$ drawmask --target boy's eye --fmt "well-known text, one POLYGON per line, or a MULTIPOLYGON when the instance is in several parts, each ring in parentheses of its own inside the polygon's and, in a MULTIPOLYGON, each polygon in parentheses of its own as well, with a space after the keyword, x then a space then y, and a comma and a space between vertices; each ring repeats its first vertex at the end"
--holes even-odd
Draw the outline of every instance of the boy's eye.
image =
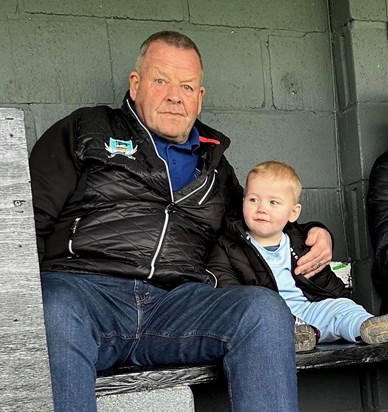
POLYGON ((249 198, 249 202, 252 203, 257 203, 257 199, 253 198, 249 198))
POLYGON ((271 199, 270 204, 275 205, 279 204, 276 200, 272 200, 271 199))

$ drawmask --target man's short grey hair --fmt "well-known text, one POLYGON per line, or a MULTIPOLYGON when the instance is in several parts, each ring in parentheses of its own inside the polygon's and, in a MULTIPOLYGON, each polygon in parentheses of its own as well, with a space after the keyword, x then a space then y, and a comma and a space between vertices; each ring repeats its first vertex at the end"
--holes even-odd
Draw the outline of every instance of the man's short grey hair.
POLYGON ((189 50, 194 50, 197 54, 199 58, 201 69, 203 72, 203 66, 201 54, 196 44, 187 36, 181 33, 174 31, 160 31, 149 36, 142 44, 140 48, 136 63, 136 68, 137 72, 141 73, 144 56, 146 55, 148 49, 151 44, 157 41, 161 41, 169 45, 177 48, 181 48, 189 50))

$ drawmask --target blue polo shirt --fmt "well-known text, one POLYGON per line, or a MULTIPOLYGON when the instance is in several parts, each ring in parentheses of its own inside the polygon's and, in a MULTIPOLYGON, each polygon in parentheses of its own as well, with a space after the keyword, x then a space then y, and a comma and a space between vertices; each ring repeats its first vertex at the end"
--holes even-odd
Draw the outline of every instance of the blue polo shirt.
POLYGON ((172 143, 164 140, 155 135, 153 135, 154 140, 159 154, 167 163, 172 184, 173 191, 179 190, 183 187, 188 184, 199 176, 201 172, 197 168, 199 160, 199 148, 200 146, 198 130, 193 126, 187 141, 183 144, 172 143))

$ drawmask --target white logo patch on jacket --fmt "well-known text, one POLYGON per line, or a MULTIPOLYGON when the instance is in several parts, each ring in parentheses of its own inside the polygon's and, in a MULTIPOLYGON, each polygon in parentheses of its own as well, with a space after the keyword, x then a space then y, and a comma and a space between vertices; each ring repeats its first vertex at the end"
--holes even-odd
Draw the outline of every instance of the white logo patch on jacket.
POLYGON ((133 155, 137 152, 138 146, 133 147, 133 143, 132 140, 125 141, 121 140, 113 139, 115 138, 110 137, 109 144, 105 143, 105 149, 110 153, 109 158, 111 158, 117 155, 122 155, 130 159, 136 160, 135 159, 133 155))

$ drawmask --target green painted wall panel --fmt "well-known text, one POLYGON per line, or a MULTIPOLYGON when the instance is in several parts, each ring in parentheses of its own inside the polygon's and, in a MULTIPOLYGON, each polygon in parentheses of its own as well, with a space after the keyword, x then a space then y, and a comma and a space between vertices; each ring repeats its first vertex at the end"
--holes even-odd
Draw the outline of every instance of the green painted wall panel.
POLYGON ((366 205, 364 200, 367 192, 367 185, 366 181, 359 181, 357 182, 346 186, 344 196, 347 213, 347 221, 348 243, 350 255, 353 260, 363 260, 368 258, 371 254, 371 249, 369 240, 366 216, 366 205))
POLYGON ((359 0, 350 0, 349 3, 350 14, 351 18, 355 20, 378 21, 387 21, 387 5, 386 0, 375 0, 371 1, 359 0))
POLYGON ((388 102, 388 41, 387 24, 381 23, 359 22, 355 21, 352 25, 351 31, 354 61, 355 65, 355 81, 357 96, 357 101, 361 102, 382 101, 388 102))
POLYGON ((207 95, 205 95, 205 107, 232 108, 237 110, 256 109, 263 107, 265 103, 263 55, 262 44, 260 36, 251 30, 233 30, 212 28, 194 32, 190 34, 200 46, 205 63, 205 72, 204 83, 207 89, 207 95))
POLYGON ((354 183, 361 179, 368 179, 371 168, 376 158, 383 152, 388 149, 388 103, 359 103, 338 116, 338 120, 339 132, 341 137, 339 141, 340 146, 342 178, 345 185, 354 183))
POLYGON ((351 21, 355 20, 374 21, 379 21, 388 22, 388 0, 371 0, 367 1, 363 0, 329 0, 332 18, 332 24, 337 27, 345 25, 351 21))
POLYGON ((357 107, 355 106, 338 116, 338 130, 341 137, 339 140, 340 155, 342 170, 342 176, 344 184, 350 184, 355 182, 361 178, 361 161, 360 156, 359 133, 359 123, 357 107))
POLYGON ((229 157, 234 165, 240 180, 244 178, 250 167, 263 160, 276 159, 285 161, 290 163, 296 168, 305 187, 314 188, 336 188, 338 184, 336 156, 336 144, 335 129, 332 114, 315 114, 311 112, 297 111, 293 112, 267 111, 258 113, 250 112, 206 112, 202 116, 203 120, 226 133, 232 140, 232 144, 229 150, 229 157))
POLYGON ((206 28, 199 30, 187 25, 171 24, 142 23, 130 24, 120 21, 111 21, 108 23, 112 57, 113 77, 115 82, 116 100, 120 102, 125 91, 128 87, 128 73, 135 68, 136 56, 141 43, 150 33, 168 28, 184 32, 194 40, 200 49, 204 63, 205 74, 204 79, 204 84, 207 90, 204 103, 206 107, 245 109, 260 108, 264 105, 265 96, 261 37, 251 30, 237 30, 233 31, 222 29, 206 28))
POLYGON ((41 104, 37 105, 29 105, 29 109, 34 119, 34 126, 38 137, 42 135, 49 127, 59 120, 68 115, 80 107, 80 104, 41 104))
MULTIPOLYGON (((299 222, 317 221, 321 222, 329 228, 335 240, 334 244, 333 261, 348 261, 348 247, 345 235, 345 230, 343 216, 345 212, 341 192, 335 188, 327 189, 323 188, 315 189, 307 189, 302 178, 301 179, 304 187, 301 198, 302 212, 299 222)), ((304 166, 297 168, 299 175, 303 175, 304 166)))
POLYGON ((380 154, 388 149, 388 101, 385 103, 360 103, 358 106, 360 122, 361 160, 362 158, 362 178, 367 180, 371 168, 375 160, 380 154))
POLYGON ((245 0, 239 1, 227 0, 222 2, 215 0, 189 0, 189 5, 190 21, 195 24, 204 24, 217 26, 246 27, 264 28, 280 30, 311 31, 326 31, 328 26, 327 15, 327 2, 324 0, 318 0, 306 2, 305 0, 295 0, 290 3, 288 0, 267 1, 245 0))
POLYGON ((46 103, 70 103, 109 102, 113 101, 110 60, 107 39, 106 27, 88 18, 75 18, 53 17, 43 17, 23 18, 13 21, 9 21, 0 25, 0 53, 2 57, 0 61, 0 103, 29 103, 33 102, 46 103))
POLYGON ((45 0, 24 0, 25 10, 30 13, 57 14, 79 16, 113 17, 152 20, 181 21, 184 16, 184 8, 185 2, 181 0, 171 0, 163 2, 159 2, 152 0, 116 0, 112 1, 108 0, 84 0, 80 1, 74 0, 63 0, 59 1, 45 0))
POLYGON ((270 35, 269 42, 271 73, 273 87, 274 105, 277 109, 288 110, 309 110, 332 111, 334 107, 332 80, 332 67, 329 40, 327 34, 315 33, 308 33, 299 37, 294 37, 282 35, 270 35))
POLYGON ((354 67, 355 64, 353 54, 351 34, 349 26, 344 26, 339 29, 339 31, 333 33, 332 37, 333 41, 333 54, 335 62, 334 68, 336 81, 338 110, 341 112, 357 102, 354 67))
POLYGON ((9 14, 15 13, 17 9, 18 1, 16 0, 2 0, 0 4, 0 21, 3 20, 7 18, 9 14))

